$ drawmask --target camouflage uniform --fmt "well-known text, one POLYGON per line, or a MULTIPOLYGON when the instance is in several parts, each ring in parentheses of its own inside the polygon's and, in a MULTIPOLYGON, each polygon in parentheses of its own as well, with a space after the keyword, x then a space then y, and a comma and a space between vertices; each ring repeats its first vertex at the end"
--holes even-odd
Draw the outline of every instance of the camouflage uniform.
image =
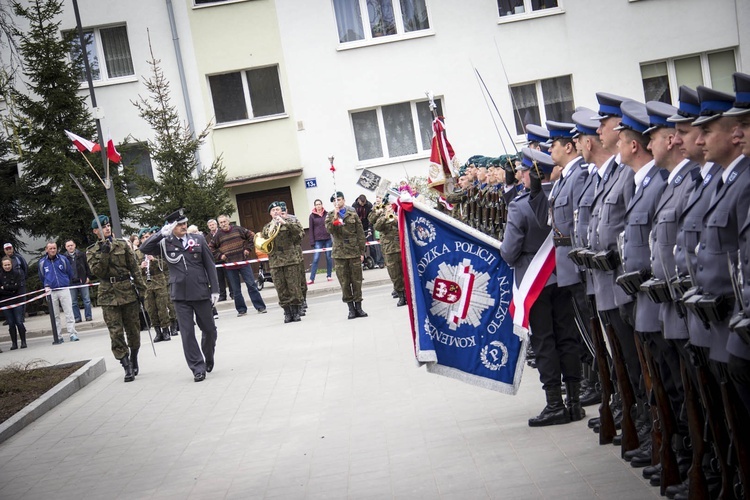
POLYGON ((101 240, 87 249, 87 258, 91 271, 100 281, 98 292, 98 304, 102 307, 103 316, 109 330, 111 342, 111 349, 116 359, 120 360, 128 355, 128 346, 136 352, 140 347, 140 328, 138 299, 131 280, 131 276, 139 294, 144 297, 146 290, 146 285, 140 272, 134 253, 124 241, 113 239, 110 244, 111 248, 110 253, 102 253, 100 249, 101 240), (127 343, 123 334, 127 333, 127 343))
POLYGON ((335 210, 331 211, 326 218, 325 225, 333 240, 332 256, 334 260, 336 274, 342 289, 342 299, 344 303, 362 302, 361 288, 363 279, 362 273, 361 256, 365 253, 366 241, 362 224, 355 210, 351 206, 346 206, 342 225, 333 225, 334 219, 339 217, 339 212, 335 210))
MULTIPOLYGON (((166 329, 170 326, 170 320, 168 308, 171 302, 169 298, 168 283, 168 267, 161 257, 154 257, 149 263, 148 269, 141 267, 141 272, 146 284, 145 307, 147 313, 153 326, 166 329)), ((136 250, 135 253, 139 267, 146 257, 140 250, 136 250)))
POLYGON ((448 203, 452 204, 454 208, 450 211, 450 216, 456 220, 465 223, 467 222, 467 192, 463 189, 445 194, 445 198, 448 203))
POLYGON ((376 212, 370 214, 370 220, 374 228, 380 232, 380 242, 389 276, 393 282, 394 288, 401 299, 404 292, 404 284, 398 226, 398 221, 394 214, 389 214, 385 211, 376 212))
MULTIPOLYGON (((304 230, 298 220, 290 217, 286 219, 286 224, 280 224, 278 232, 273 242, 273 246, 269 254, 269 266, 272 271, 274 286, 277 292, 280 306, 285 307, 292 305, 297 306, 302 304, 303 294, 299 276, 299 271, 301 259, 301 241, 304 234, 304 230)), ((263 227, 261 234, 267 239, 270 230, 275 223, 271 221, 263 227)))

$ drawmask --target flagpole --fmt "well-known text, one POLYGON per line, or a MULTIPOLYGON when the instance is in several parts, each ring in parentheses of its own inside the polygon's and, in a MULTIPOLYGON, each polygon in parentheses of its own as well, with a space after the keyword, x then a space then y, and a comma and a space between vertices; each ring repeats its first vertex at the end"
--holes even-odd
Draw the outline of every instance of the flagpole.
POLYGON ((79 152, 97 177, 105 188, 106 190, 106 185, 104 181, 103 181, 98 173, 91 163, 87 158, 83 152, 79 150, 79 152))
MULTIPOLYGON (((103 143, 103 134, 100 120, 96 112, 97 106, 96 98, 91 73, 83 30, 77 0, 72 0, 82 57, 91 100, 92 109, 95 110, 94 116, 99 142, 103 143)), ((103 183, 106 191, 110 214, 109 215, 112 232, 116 238, 120 238, 122 233, 119 214, 116 197, 109 173, 108 159, 106 149, 102 147, 101 152, 103 165, 105 165, 105 179, 103 183)))

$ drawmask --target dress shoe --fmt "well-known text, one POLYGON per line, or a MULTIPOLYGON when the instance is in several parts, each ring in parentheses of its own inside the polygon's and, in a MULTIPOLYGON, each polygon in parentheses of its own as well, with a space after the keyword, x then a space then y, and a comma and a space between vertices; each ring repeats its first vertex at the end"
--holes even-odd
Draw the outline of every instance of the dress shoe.
POLYGON ((202 372, 201 372, 194 374, 194 381, 196 382, 200 382, 206 379, 206 374, 202 372))
POLYGON ((627 461, 631 461, 635 456, 647 454, 650 456, 652 451, 651 440, 644 440, 638 448, 631 450, 625 451, 623 454, 623 458, 627 461))
POLYGON ((661 471, 659 474, 655 474, 650 477, 649 480, 650 485, 655 487, 659 487, 661 483, 661 471))
POLYGON ((590 384, 581 392, 580 397, 580 402, 583 407, 590 406, 600 404, 602 400, 601 395, 601 391, 597 390, 595 384, 590 384))
POLYGON ((678 494, 687 494, 688 491, 689 479, 686 480, 678 484, 670 485, 665 488, 665 495, 670 499, 674 498, 678 494))
POLYGON ((214 367, 214 361, 210 361, 212 362, 206 362, 206 371, 209 373, 211 373, 214 367))
POLYGON ((267 309, 266 308, 262 308, 257 310, 258 314, 263 314, 267 313, 267 309))
POLYGON ((631 458, 630 463, 631 467, 636 468, 641 468, 649 466, 652 462, 651 453, 644 453, 636 455, 631 458))
POLYGON ((594 427, 598 427, 600 424, 600 419, 599 417, 596 417, 589 419, 587 424, 589 428, 593 429, 594 427))
POLYGON ((622 444, 622 435, 621 433, 614 436, 612 444, 615 446, 621 446, 622 444))
POLYGON ((650 479, 654 476, 660 476, 662 468, 660 463, 655 465, 650 465, 643 468, 642 472, 642 476, 646 479, 650 479))

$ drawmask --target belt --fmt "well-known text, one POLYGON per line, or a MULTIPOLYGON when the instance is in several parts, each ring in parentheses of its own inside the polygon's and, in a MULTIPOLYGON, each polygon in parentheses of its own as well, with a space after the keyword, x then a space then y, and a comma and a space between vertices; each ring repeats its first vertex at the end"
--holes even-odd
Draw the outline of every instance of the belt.
POLYGON ((129 281, 130 280, 130 276, 121 276, 117 277, 109 277, 108 279, 110 283, 114 283, 121 282, 128 280, 129 281))
POLYGON ((571 237, 559 236, 554 236, 553 238, 553 242, 555 247, 566 246, 572 246, 571 237))

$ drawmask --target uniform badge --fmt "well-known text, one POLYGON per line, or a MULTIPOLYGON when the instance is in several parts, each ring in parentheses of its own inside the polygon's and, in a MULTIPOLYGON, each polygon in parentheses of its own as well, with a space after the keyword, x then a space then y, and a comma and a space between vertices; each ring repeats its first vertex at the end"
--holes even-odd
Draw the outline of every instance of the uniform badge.
POLYGON ((675 178, 674 183, 675 185, 679 185, 682 181, 683 180, 683 176, 681 175, 679 175, 675 178))
POLYGON ((727 183, 731 183, 732 182, 736 179, 737 175, 737 172, 733 171, 730 175, 727 181, 727 183))
POLYGON ((650 183, 651 177, 646 177, 643 181, 642 186, 645 187, 650 183))
POLYGON ((704 180, 703 183, 704 186, 708 185, 712 177, 712 175, 713 174, 709 173, 704 180))

